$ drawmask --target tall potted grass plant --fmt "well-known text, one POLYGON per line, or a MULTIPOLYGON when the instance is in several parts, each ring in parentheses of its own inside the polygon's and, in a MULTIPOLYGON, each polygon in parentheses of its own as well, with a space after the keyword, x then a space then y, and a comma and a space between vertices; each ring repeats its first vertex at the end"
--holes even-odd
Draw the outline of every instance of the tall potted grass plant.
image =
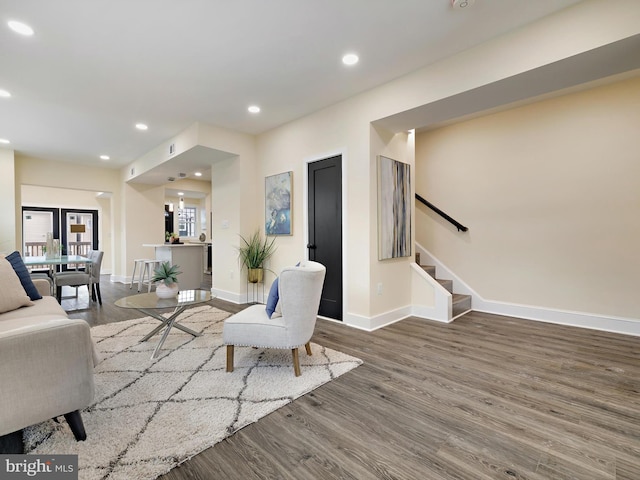
POLYGON ((262 283, 264 274, 264 263, 272 256, 276 249, 275 242, 275 237, 270 240, 266 237, 263 241, 259 230, 256 230, 252 235, 247 238, 240 235, 242 243, 238 248, 238 255, 241 265, 247 268, 248 272, 247 276, 250 283, 262 283))

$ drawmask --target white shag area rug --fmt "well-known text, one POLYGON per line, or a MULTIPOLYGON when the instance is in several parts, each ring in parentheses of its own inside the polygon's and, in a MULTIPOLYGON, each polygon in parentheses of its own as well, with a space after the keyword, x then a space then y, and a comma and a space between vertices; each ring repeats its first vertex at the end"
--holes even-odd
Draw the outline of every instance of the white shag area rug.
POLYGON ((25 452, 35 454, 78 454, 80 480, 135 480, 154 479, 242 428, 361 364, 360 359, 311 343, 313 356, 307 356, 303 347, 300 351, 301 376, 295 378, 290 350, 261 349, 235 347, 235 372, 226 373, 226 348, 222 343, 223 320, 231 314, 209 306, 202 306, 186 310, 181 314, 179 322, 203 335, 197 338, 173 328, 156 360, 149 359, 162 331, 147 342, 139 343, 141 338, 158 325, 158 321, 149 317, 94 327, 90 330, 103 359, 95 368, 96 393, 93 405, 81 412, 88 440, 77 443, 63 418, 59 424, 52 420, 24 430, 25 452))

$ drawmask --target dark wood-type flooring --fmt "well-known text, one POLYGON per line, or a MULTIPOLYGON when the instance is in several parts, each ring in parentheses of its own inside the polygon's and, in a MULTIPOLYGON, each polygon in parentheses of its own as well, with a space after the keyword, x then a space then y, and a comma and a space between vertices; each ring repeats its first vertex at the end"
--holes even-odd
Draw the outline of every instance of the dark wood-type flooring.
MULTIPOLYGON (((411 318, 370 333, 319 319, 312 341, 363 359, 363 365, 254 423, 163 476, 162 480, 211 479, 519 479, 640 480, 640 338, 472 312, 449 325, 411 318)), ((102 281, 103 307, 88 307, 85 293, 79 300, 62 300, 65 308, 81 308, 69 314, 97 324, 139 317, 137 312, 112 306, 115 300, 132 292, 123 284, 110 284, 106 279, 102 281)), ((244 307, 214 299, 213 305, 232 312, 244 307)))

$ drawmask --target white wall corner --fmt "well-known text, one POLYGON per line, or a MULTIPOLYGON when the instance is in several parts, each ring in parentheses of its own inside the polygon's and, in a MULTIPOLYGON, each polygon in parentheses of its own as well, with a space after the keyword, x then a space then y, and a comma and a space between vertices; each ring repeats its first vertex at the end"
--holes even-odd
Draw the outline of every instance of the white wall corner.
POLYGON ((345 325, 346 325, 368 331, 373 331, 388 325, 395 323, 412 315, 412 307, 409 305, 371 317, 365 317, 360 315, 350 314, 347 315, 344 320, 345 325))
POLYGON ((343 316, 343 321, 341 322, 345 325, 367 331, 372 331, 370 319, 371 318, 360 315, 346 312, 343 316))
POLYGON ((453 320, 446 319, 446 317, 443 318, 442 314, 434 307, 429 307, 418 305, 412 305, 412 316, 427 320, 435 321, 445 323, 451 323, 453 320))
POLYGON ((212 295, 215 295, 215 298, 231 302, 231 303, 240 304, 245 303, 246 299, 246 293, 242 294, 237 293, 218 289, 212 287, 211 290, 212 295))
POLYGON ((111 274, 109 279, 110 283, 117 283, 130 284, 131 282, 131 277, 129 276, 125 276, 121 275, 111 274))
POLYGON ((452 295, 443 286, 427 273, 416 263, 412 262, 410 265, 411 272, 412 308, 412 314, 418 317, 443 322, 450 322, 452 318, 452 295))

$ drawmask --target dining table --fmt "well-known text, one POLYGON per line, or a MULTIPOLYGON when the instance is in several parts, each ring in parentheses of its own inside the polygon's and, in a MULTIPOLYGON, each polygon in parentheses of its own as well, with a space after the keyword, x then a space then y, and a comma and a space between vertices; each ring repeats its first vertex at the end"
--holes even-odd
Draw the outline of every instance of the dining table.
POLYGON ((85 266, 89 274, 91 273, 91 265, 92 261, 90 258, 78 255, 60 255, 56 256, 27 256, 23 257, 23 261, 27 268, 33 269, 35 267, 43 267, 49 269, 49 275, 53 282, 53 290, 55 293, 55 277, 54 273, 59 270, 62 266, 75 265, 81 265, 85 266))
POLYGON ((48 267, 52 270, 59 266, 74 264, 79 265, 90 265, 92 262, 90 258, 78 255, 61 255, 57 256, 27 256, 23 257, 24 264, 28 267, 48 267))

